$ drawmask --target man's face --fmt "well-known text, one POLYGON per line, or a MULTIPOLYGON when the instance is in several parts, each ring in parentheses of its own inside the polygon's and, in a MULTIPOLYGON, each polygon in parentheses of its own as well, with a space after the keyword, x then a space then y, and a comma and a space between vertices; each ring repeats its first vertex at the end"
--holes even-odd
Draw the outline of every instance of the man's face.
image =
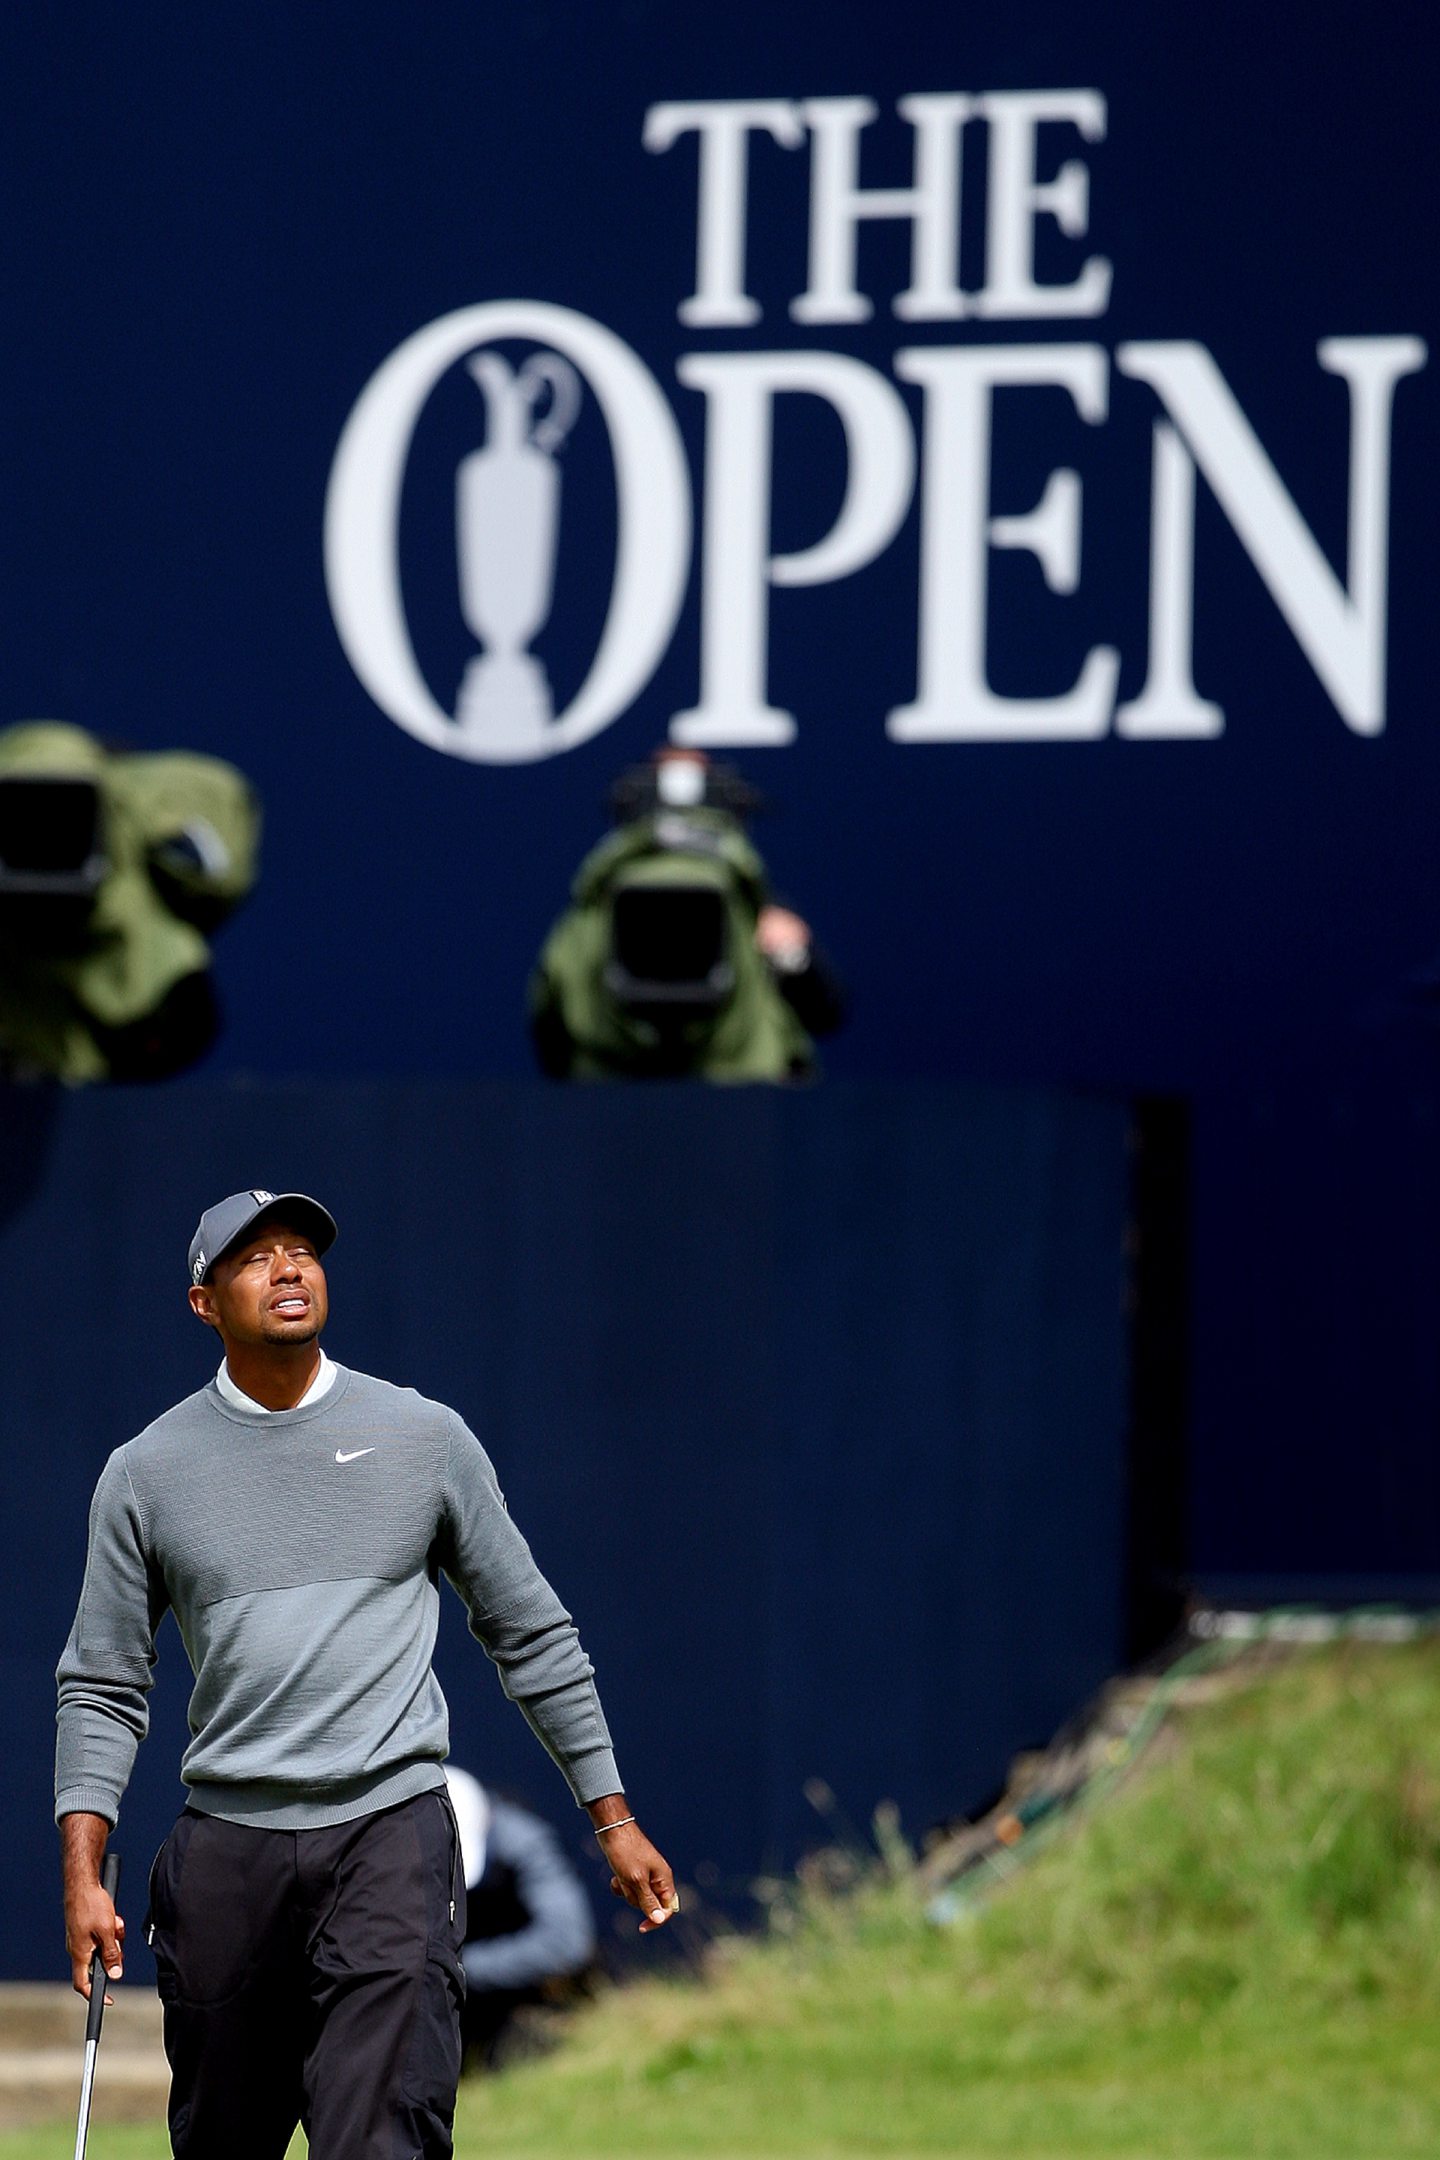
POLYGON ((227 1340, 244 1345, 304 1345, 318 1337, 329 1313, 326 1278, 312 1239, 280 1217, 260 1222, 239 1244, 215 1263, 208 1281, 190 1289, 191 1307, 227 1340))

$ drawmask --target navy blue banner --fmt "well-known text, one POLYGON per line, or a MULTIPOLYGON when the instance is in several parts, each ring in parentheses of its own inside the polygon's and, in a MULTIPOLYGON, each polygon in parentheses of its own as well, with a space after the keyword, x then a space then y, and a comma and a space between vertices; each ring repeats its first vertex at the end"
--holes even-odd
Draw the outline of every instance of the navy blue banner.
POLYGON ((1357 1065, 1373 1055, 1365 1014, 1404 989, 1440 937, 1429 627, 1437 578, 1434 175, 1427 32, 1359 8, 1028 4, 965 16, 921 0, 792 8, 569 4, 107 9, 74 1, 2 23, 0 717, 51 712, 144 747, 195 744, 237 761, 262 789, 269 831, 260 891, 220 944, 225 1067, 250 1071, 521 1073, 523 981, 618 768, 673 738, 737 759, 774 802, 760 835, 777 880, 830 947, 855 997, 831 1070, 1193 1088, 1357 1065))

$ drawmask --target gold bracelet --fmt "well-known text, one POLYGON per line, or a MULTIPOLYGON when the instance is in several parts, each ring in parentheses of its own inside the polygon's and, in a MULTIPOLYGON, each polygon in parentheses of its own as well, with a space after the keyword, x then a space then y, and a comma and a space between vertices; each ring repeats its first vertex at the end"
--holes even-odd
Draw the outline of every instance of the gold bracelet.
POLYGON ((602 1825, 595 1826, 594 1833, 598 1839, 615 1828, 622 1827, 636 1822, 637 1818, 632 1814, 602 1825))

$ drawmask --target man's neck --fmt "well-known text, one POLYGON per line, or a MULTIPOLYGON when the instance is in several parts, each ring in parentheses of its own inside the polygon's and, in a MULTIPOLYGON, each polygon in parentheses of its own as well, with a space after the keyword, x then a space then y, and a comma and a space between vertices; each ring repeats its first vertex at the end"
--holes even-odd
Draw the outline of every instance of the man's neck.
POLYGON ((242 1345, 226 1343, 226 1361, 233 1384, 268 1411, 281 1411, 296 1407, 309 1390, 321 1366, 318 1339, 307 1343, 292 1345, 242 1345))

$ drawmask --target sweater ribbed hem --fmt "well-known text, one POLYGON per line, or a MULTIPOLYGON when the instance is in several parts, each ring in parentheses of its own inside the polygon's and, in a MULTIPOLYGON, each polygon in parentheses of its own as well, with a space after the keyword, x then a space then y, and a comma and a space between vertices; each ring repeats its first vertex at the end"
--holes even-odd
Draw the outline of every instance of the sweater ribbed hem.
POLYGON ((72 1785, 57 1794, 54 1813, 57 1824, 64 1815, 72 1813, 88 1813, 104 1818, 113 1829, 118 1819, 118 1800, 113 1790, 83 1785, 72 1785))
POLYGON ((398 1804, 424 1792, 444 1787, 444 1768, 436 1761, 421 1761, 396 1770, 301 1795, 262 1781, 251 1783, 196 1782, 188 1787, 187 1806, 199 1812, 243 1826, 282 1830, 319 1829, 349 1822, 398 1804))

